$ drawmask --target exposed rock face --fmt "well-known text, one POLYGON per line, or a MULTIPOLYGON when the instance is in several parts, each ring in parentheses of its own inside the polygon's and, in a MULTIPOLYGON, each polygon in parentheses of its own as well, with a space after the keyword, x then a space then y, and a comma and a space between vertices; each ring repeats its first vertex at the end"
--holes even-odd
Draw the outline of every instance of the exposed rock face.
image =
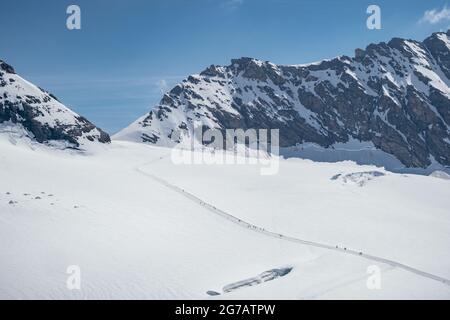
POLYGON ((62 104, 51 94, 28 82, 16 74, 14 70, 10 65, 0 60, 0 127, 5 124, 11 124, 17 126, 21 126, 29 137, 40 143, 62 142, 70 147, 78 148, 86 143, 95 142, 105 143, 110 142, 110 138, 108 134, 96 127, 86 119, 70 110, 62 104))
POLYGON ((167 146, 186 143, 192 136, 194 122, 200 122, 204 128, 280 129, 280 147, 289 147, 306 143, 314 143, 325 148, 332 148, 334 144, 356 140, 370 142, 377 148, 394 156, 406 166, 424 168, 435 162, 445 166, 450 166, 450 31, 446 33, 435 33, 422 42, 395 38, 387 43, 371 44, 365 50, 357 49, 353 58, 345 56, 308 65, 288 66, 278 65, 249 58, 234 59, 229 66, 211 66, 199 75, 191 76, 165 94, 160 103, 149 113, 115 136, 119 139, 125 139, 167 146), (181 135, 174 135, 174 131, 181 131, 181 135))

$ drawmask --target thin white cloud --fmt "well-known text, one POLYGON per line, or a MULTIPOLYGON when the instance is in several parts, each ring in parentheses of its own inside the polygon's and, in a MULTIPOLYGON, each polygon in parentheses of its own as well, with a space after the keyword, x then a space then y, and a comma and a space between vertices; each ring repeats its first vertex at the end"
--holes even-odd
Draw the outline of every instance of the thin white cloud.
POLYGON ((421 20, 421 22, 427 22, 431 24, 436 24, 445 21, 450 21, 450 9, 445 5, 441 10, 435 9, 425 11, 423 16, 421 20))
POLYGON ((245 0, 226 0, 223 2, 223 6, 230 9, 236 9, 242 5, 244 1, 245 0))
POLYGON ((157 86, 161 94, 164 94, 169 88, 169 86, 166 80, 165 79, 161 79, 156 82, 156 86, 157 86))

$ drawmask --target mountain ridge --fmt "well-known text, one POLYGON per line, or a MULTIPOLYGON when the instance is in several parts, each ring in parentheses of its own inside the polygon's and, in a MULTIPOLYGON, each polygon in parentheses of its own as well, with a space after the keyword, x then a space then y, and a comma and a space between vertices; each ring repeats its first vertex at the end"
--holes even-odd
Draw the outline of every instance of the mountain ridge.
POLYGON ((450 31, 434 33, 423 41, 395 38, 386 43, 370 44, 364 49, 356 49, 354 57, 342 56, 305 65, 279 65, 251 58, 232 59, 229 66, 211 65, 199 74, 190 76, 164 95, 159 104, 148 113, 114 136, 115 139, 138 141, 164 146, 187 145, 192 137, 194 122, 200 123, 204 128, 216 128, 220 130, 239 128, 280 129, 280 146, 284 148, 297 147, 307 143, 313 143, 328 150, 336 144, 349 142, 353 139, 372 143, 375 148, 395 157, 406 167, 424 168, 435 163, 445 166, 450 166, 450 39, 450 31))
POLYGON ((52 94, 38 87, 19 76, 15 71, 13 67, 0 59, 0 132, 6 133, 10 133, 14 132, 27 137, 36 142, 64 148, 70 148, 81 149, 88 144, 96 142, 103 143, 109 143, 110 139, 109 135, 86 119, 74 112, 64 105, 52 94))

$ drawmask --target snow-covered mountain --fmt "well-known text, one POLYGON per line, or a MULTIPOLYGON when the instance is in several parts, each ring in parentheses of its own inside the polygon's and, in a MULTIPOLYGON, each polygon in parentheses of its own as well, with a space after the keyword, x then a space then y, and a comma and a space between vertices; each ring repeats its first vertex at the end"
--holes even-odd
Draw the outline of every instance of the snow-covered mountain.
MULTIPOLYGON (((106 134, 62 105, 52 96, 17 76, 9 65, 0 61, 0 299, 450 299, 450 198, 449 175, 438 170, 430 176, 393 173, 381 168, 348 162, 322 163, 301 159, 279 159, 277 175, 262 175, 266 162, 175 163, 172 150, 142 143, 147 142, 170 146, 177 145, 169 137, 176 127, 184 132, 179 143, 187 142, 195 119, 209 127, 226 128, 279 127, 284 147, 311 140, 319 146, 357 145, 359 136, 374 144, 392 141, 394 155, 403 145, 393 143, 397 133, 408 147, 415 135, 435 141, 427 142, 425 151, 437 157, 441 141, 448 141, 448 118, 444 103, 448 101, 448 80, 443 43, 447 47, 448 35, 436 34, 432 40, 436 48, 414 54, 413 63, 402 62, 402 68, 414 67, 430 80, 420 87, 419 72, 409 71, 410 77, 393 74, 393 61, 385 62, 380 53, 368 49, 353 59, 341 58, 307 66, 277 66, 252 59, 238 59, 229 67, 211 67, 200 75, 189 78, 166 95, 158 108, 119 135, 139 142, 116 141, 88 153, 68 152, 45 146, 63 142, 63 146, 81 147, 110 140, 106 134), (358 101, 372 101, 376 108, 368 121, 361 120, 371 105, 357 106, 358 101), (30 149, 27 139, 11 139, 20 132, 35 141, 30 149), (418 133, 413 130, 423 117, 428 126, 418 133), (377 84, 390 95, 385 97, 374 94, 377 84), (406 126, 391 124, 403 115, 406 126), (373 71, 363 79, 363 67, 373 71), (354 108, 352 115, 345 108, 354 108)), ((406 48, 425 47, 415 42, 401 41, 406 48)), ((187 158, 197 159, 203 154, 189 150, 187 158)), ((220 161, 220 152, 210 155, 220 161)), ((411 154, 422 150, 412 148, 411 154)))
POLYGON ((371 147, 368 163, 377 151, 392 158, 402 166, 413 168, 425 168, 431 165, 450 166, 450 31, 433 34, 422 42, 395 38, 387 43, 371 44, 364 50, 356 49, 354 57, 342 56, 333 59, 305 65, 279 65, 250 58, 233 59, 228 66, 211 66, 198 75, 190 76, 164 95, 160 103, 147 114, 117 134, 115 139, 145 142, 161 146, 188 145, 193 133, 194 123, 198 123, 204 128, 216 128, 222 130, 236 128, 249 129, 280 128, 280 145, 289 155, 312 144, 324 151, 331 151, 355 142, 371 147))
POLYGON ((24 136, 38 142, 65 147, 69 147, 78 148, 91 142, 109 143, 110 139, 109 135, 95 126, 85 118, 77 114, 58 101, 56 97, 32 84, 16 74, 13 68, 0 59, 0 133, 12 134, 16 136, 24 136))

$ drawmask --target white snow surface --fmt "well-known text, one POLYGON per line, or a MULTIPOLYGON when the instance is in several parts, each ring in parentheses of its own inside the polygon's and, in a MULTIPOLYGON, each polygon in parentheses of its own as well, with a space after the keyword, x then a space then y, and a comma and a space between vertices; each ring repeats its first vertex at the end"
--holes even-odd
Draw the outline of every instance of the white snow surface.
POLYGON ((262 177, 257 165, 176 165, 172 163, 169 149, 129 142, 117 141, 86 154, 56 150, 20 139, 13 144, 4 134, 0 134, 0 298, 7 299, 223 299, 450 299, 450 284, 433 278, 450 279, 450 212, 449 181, 432 177, 391 173, 371 166, 361 166, 352 162, 322 163, 298 159, 281 160, 279 174, 262 177), (292 267, 290 274, 256 285, 224 293, 222 288, 239 281, 256 277, 265 271, 292 267), (347 175, 372 171, 382 172, 362 186, 331 179, 338 174, 347 175), (67 290, 67 266, 76 265, 81 268, 81 290, 67 290), (373 291, 367 287, 367 268, 374 265, 381 269, 381 288, 373 291), (369 254, 400 263, 425 273, 409 271, 404 267, 371 259, 369 254), (211 298, 206 292, 211 290, 222 294, 211 298), (289 236, 313 242, 290 241, 289 236))

